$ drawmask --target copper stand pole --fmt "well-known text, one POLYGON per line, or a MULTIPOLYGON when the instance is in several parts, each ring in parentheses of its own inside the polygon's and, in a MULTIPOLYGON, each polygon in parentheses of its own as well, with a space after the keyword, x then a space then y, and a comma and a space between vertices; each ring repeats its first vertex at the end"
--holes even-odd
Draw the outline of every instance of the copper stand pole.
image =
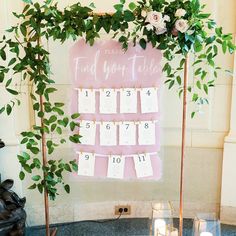
POLYGON ((180 193, 179 212, 179 236, 182 236, 183 234, 183 203, 184 179, 184 168, 185 150, 186 130, 186 123, 187 103, 187 93, 188 73, 188 55, 186 55, 184 69, 184 78, 183 97, 183 104, 182 123, 182 135, 181 154, 181 164, 180 183, 180 193))
MULTIPOLYGON (((45 214, 46 232, 46 236, 50 236, 49 219, 49 209, 48 192, 46 186, 44 188, 44 198, 45 214)), ((43 131, 42 136, 42 150, 43 166, 44 168, 47 164, 47 160, 46 147, 46 139, 45 134, 43 131)), ((40 94, 40 109, 43 113, 44 111, 43 102, 43 98, 40 94)), ((43 117, 41 119, 41 127, 44 131, 44 127, 43 117)), ((45 172, 44 171, 44 182, 46 177, 45 172)))

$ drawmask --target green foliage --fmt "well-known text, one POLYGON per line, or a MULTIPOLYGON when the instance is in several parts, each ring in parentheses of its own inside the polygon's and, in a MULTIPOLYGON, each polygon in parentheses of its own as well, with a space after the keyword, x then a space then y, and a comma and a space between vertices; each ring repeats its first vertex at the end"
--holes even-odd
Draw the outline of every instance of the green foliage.
MULTIPOLYGON (((224 34, 222 28, 217 26, 215 21, 209 18, 210 14, 203 13, 203 7, 198 0, 184 1, 175 0, 170 2, 163 0, 148 1, 142 0, 137 3, 130 2, 129 9, 125 9, 125 1, 121 0, 114 7, 115 11, 113 15, 106 14, 101 16, 93 13, 94 3, 87 7, 77 3, 61 11, 55 2, 47 0, 41 5, 36 1, 22 0, 27 3, 21 14, 14 13, 15 17, 19 19, 19 23, 7 30, 10 37, 3 36, 0 42, 0 60, 4 62, 0 64, 0 83, 5 85, 6 91, 12 95, 13 99, 7 104, 0 108, 0 114, 5 112, 10 116, 15 105, 21 105, 18 96, 22 92, 13 86, 15 80, 8 75, 15 74, 21 75, 21 80, 32 83, 35 89, 30 94, 32 101, 33 109, 41 121, 40 125, 36 125, 29 131, 22 132, 21 144, 26 151, 17 156, 23 170, 19 173, 19 177, 22 181, 29 172, 33 183, 28 189, 36 189, 41 193, 46 189, 51 199, 55 199, 58 194, 58 185, 63 185, 66 192, 70 193, 70 187, 62 180, 65 172, 77 171, 78 167, 75 160, 67 163, 62 160, 54 160, 49 158, 48 162, 43 164, 41 158, 42 139, 56 135, 60 137, 59 142, 49 138, 46 143, 47 155, 52 155, 58 146, 66 142, 79 143, 81 137, 78 133, 79 124, 77 120, 80 114, 73 114, 67 117, 64 111, 64 103, 60 102, 51 103, 51 95, 57 91, 53 85, 55 81, 51 79, 51 71, 48 51, 40 44, 41 40, 54 40, 62 43, 69 39, 76 40, 83 36, 88 44, 93 45, 96 39, 100 37, 100 31, 103 30, 114 35, 113 38, 117 38, 123 49, 127 50, 130 43, 139 44, 144 50, 150 43, 154 48, 162 50, 165 61, 163 71, 167 78, 165 82, 169 89, 178 87, 178 95, 181 96, 183 91, 182 74, 186 60, 186 54, 194 53, 195 59, 192 65, 194 72, 195 81, 194 86, 188 86, 188 91, 192 97, 192 101, 198 104, 207 104, 207 97, 210 87, 213 87, 220 67, 216 65, 215 59, 219 52, 228 53, 233 53, 236 48, 232 41, 232 34, 224 34), (161 34, 157 34, 154 26, 151 30, 147 28, 146 16, 142 15, 143 11, 158 11, 170 18, 166 25, 166 30, 161 34), (180 8, 185 9, 186 13, 182 18, 188 22, 189 26, 188 30, 183 33, 179 31, 174 33, 176 20, 175 12, 180 8), (173 59, 179 55, 179 64, 176 68, 172 64, 173 59), (211 68, 214 77, 207 71, 203 65, 207 65, 211 68), (69 129, 72 134, 68 137, 63 134, 65 129, 69 129), (202 97, 202 90, 206 96, 202 97), (42 175, 38 174, 41 169, 42 175)), ((194 118, 195 111, 190 115, 194 118)))

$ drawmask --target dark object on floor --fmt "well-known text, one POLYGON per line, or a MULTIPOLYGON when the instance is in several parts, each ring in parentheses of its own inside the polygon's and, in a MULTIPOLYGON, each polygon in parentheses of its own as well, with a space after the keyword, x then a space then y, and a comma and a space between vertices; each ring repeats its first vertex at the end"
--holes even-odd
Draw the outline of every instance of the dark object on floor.
POLYGON ((25 226, 26 214, 25 210, 23 209, 25 204, 26 200, 25 198, 19 198, 19 197, 15 192, 11 191, 11 189, 14 183, 14 181, 10 179, 8 179, 1 183, 0 184, 0 236, 7 236, 5 235, 14 236, 19 236, 24 235, 25 226))
POLYGON ((5 146, 4 142, 0 139, 0 148, 3 148, 5 146))

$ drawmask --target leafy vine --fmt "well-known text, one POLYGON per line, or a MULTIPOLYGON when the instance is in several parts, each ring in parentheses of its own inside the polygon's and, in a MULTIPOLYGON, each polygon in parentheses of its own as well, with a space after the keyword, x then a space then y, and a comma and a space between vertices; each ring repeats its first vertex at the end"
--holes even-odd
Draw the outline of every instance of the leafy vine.
POLYGON ((5 62, 0 64, 0 83, 4 84, 7 92, 11 93, 15 98, 0 108, 0 114, 4 112, 10 115, 15 105, 20 105, 19 95, 21 91, 12 87, 16 75, 20 73, 22 81, 32 83, 34 88, 30 93, 33 103, 33 109, 41 121, 40 125, 34 125, 30 131, 21 132, 22 137, 21 144, 25 146, 25 151, 18 155, 19 162, 22 166, 22 170, 19 175, 20 179, 24 179, 26 173, 30 173, 34 182, 29 188, 36 189, 41 193, 46 189, 51 199, 55 199, 58 194, 58 184, 62 184, 66 192, 70 193, 70 186, 63 181, 63 172, 77 171, 78 167, 75 160, 68 162, 61 160, 50 159, 47 163, 43 163, 39 157, 42 150, 42 142, 46 136, 57 134, 61 138, 59 143, 49 138, 46 143, 47 155, 51 155, 59 145, 68 141, 79 144, 80 136, 77 131, 79 114, 65 115, 63 102, 52 103, 50 97, 57 89, 52 85, 56 82, 50 77, 51 73, 49 57, 49 53, 43 46, 42 39, 64 42, 70 38, 76 40, 81 37, 92 46, 96 39, 100 37, 100 33, 103 29, 107 34, 111 33, 121 44, 123 49, 127 50, 129 46, 139 44, 144 50, 149 42, 153 47, 162 51, 166 62, 162 68, 167 78, 165 82, 170 89, 177 84, 179 96, 183 93, 183 88, 181 75, 187 54, 193 53, 196 59, 192 65, 194 69, 194 89, 189 85, 188 90, 192 95, 192 101, 201 104, 208 103, 207 96, 210 87, 214 86, 220 67, 216 65, 215 59, 221 49, 224 53, 228 52, 232 54, 236 48, 232 41, 232 34, 224 34, 221 27, 217 27, 215 21, 210 18, 210 14, 203 13, 204 5, 200 4, 199 0, 176 0, 169 2, 165 0, 141 0, 137 3, 131 2, 128 9, 125 8, 125 0, 115 5, 113 14, 98 14, 94 12, 94 3, 87 7, 77 3, 62 10, 51 0, 45 0, 43 4, 34 3, 30 0, 23 0, 27 3, 22 13, 13 15, 19 19, 19 23, 7 30, 9 38, 5 34, 0 42, 0 58, 5 62), (65 138, 62 131, 66 128, 70 128, 72 134, 65 138), (178 56, 180 57, 178 66, 176 68, 170 63, 178 56), (212 68, 213 76, 204 68, 205 64, 212 68), (42 175, 34 174, 38 170, 42 170, 42 175), (206 96, 201 96, 203 90, 206 96), (10 73, 13 77, 9 78, 10 73), (11 52, 10 56, 6 55, 11 52))

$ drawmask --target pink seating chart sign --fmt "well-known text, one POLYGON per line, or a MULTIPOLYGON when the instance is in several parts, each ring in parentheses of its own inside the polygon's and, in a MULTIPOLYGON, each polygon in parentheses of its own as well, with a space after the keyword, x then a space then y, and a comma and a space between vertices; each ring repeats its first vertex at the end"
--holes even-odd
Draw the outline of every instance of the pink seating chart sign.
POLYGON ((72 113, 80 113, 79 121, 80 125, 81 143, 74 146, 75 152, 78 159, 78 178, 100 178, 132 180, 137 179, 144 180, 148 179, 155 180, 159 180, 162 175, 162 164, 158 154, 160 147, 160 132, 159 119, 160 115, 159 104, 161 69, 160 63, 162 56, 160 51, 155 49, 149 44, 145 51, 139 46, 130 46, 126 53, 122 49, 120 43, 112 40, 102 41, 96 42, 92 47, 86 44, 84 40, 80 40, 72 46, 70 53, 70 60, 72 81, 71 110, 72 113))

